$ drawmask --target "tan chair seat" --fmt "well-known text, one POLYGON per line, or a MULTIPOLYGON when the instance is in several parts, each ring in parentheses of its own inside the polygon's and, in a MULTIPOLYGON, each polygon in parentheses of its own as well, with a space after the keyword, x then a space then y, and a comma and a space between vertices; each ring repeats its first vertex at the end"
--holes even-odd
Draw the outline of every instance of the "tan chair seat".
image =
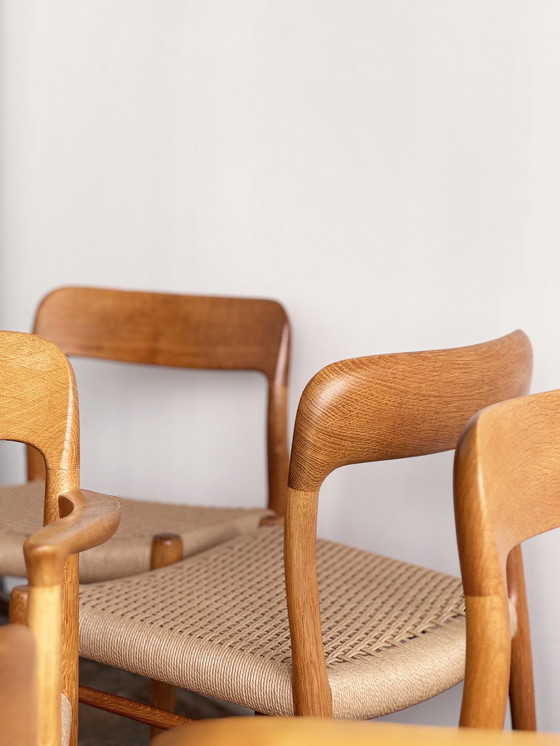
MULTIPOLYGON (((290 646, 283 572, 283 529, 267 527, 242 536, 179 563, 142 575, 81 588, 80 653, 88 658, 240 704, 267 714, 292 714, 290 646)), ((433 696, 458 682, 463 677, 465 652, 464 609, 460 579, 328 541, 318 540, 319 579, 325 652, 333 694, 335 717, 371 718, 408 706, 433 696)))
MULTIPOLYGON (((108 542, 80 554, 80 579, 86 583, 107 580, 142 573, 149 570, 152 537, 159 532, 173 532, 183 536, 184 556, 189 556, 256 528, 263 517, 272 513, 264 509, 220 508, 158 503, 121 498, 121 522, 115 536, 108 542)), ((44 483, 37 481, 21 485, 0 488, 0 567, 3 573, 22 577, 26 576, 22 547, 25 538, 39 529, 43 520, 44 483)))

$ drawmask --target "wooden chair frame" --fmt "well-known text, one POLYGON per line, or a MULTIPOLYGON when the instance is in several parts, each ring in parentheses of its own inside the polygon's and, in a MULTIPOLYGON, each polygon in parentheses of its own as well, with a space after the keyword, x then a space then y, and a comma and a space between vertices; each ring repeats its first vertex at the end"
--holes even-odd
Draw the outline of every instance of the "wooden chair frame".
POLYGON ((464 424, 478 409, 491 403, 526 393, 530 382, 532 363, 531 347, 525 333, 518 331, 491 342, 458 349, 388 355, 342 361, 324 368, 308 384, 301 398, 296 418, 289 475, 288 505, 285 528, 285 567, 288 609, 292 644, 293 681, 295 713, 307 716, 332 717, 332 698, 324 659, 317 578, 316 539, 319 489, 326 476, 335 469, 347 464, 424 455, 454 448, 464 424))
POLYGON ((78 655, 78 558, 75 553, 100 543, 111 536, 118 526, 120 508, 117 499, 79 490, 79 441, 77 396, 72 368, 64 355, 52 344, 36 336, 11 332, 0 332, 0 439, 22 442, 36 449, 44 460, 46 476, 45 509, 45 527, 26 541, 24 547, 29 585, 29 604, 27 622, 37 641, 38 710, 42 745, 60 745, 60 691, 64 693, 71 705, 73 730, 70 744, 77 743, 78 655))
MULTIPOLYGON (((267 378, 267 417, 268 507, 278 515, 285 514, 288 461, 287 434, 287 392, 290 349, 290 326, 284 309, 277 301, 247 298, 182 295, 85 287, 64 287, 53 291, 44 298, 37 311, 33 332, 53 342, 67 355, 127 362, 200 369, 261 371, 267 378)), ((43 477, 43 463, 30 449, 28 456, 28 479, 43 477)))
MULTIPOLYGON (((454 448, 465 422, 482 406, 527 392, 532 368, 531 346, 525 334, 518 331, 494 341, 457 349, 378 356, 342 361, 320 371, 309 383, 302 396, 296 419, 290 469, 285 535, 285 563, 288 611, 292 644, 293 688, 296 715, 332 717, 331 695, 323 653, 316 565, 316 521, 320 486, 327 475, 336 468, 347 464, 427 454, 454 448)), ((120 700, 112 695, 97 694, 81 689, 81 701, 125 714, 157 727, 174 727, 178 716, 120 700)))
POLYGON ((528 538, 560 526, 560 391, 552 391, 501 403, 484 410, 474 417, 466 428, 456 452, 455 471, 455 506, 458 540, 467 612, 467 660, 461 722, 463 726, 502 728, 504 720, 509 686, 513 725, 526 730, 536 730, 529 624, 520 544, 528 538), (510 629, 510 605, 512 601, 516 612, 516 631, 512 639, 510 629))

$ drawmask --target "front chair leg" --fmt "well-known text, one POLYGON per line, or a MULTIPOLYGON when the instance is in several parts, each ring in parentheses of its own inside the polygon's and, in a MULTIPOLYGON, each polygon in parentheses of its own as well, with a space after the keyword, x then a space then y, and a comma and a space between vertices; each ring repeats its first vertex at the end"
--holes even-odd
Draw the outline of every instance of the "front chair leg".
MULTIPOLYGON (((151 569, 154 570, 180 561, 183 557, 183 546, 181 537, 176 534, 167 533, 155 535, 152 542, 151 561, 151 569)), ((152 679, 151 683, 150 704, 155 707, 174 712, 176 700, 176 686, 152 679)), ((162 729, 151 727, 151 738, 162 732, 162 729)))
POLYGON ((516 633, 511 642, 511 664, 509 694, 513 730, 521 730, 536 731, 536 712, 529 621, 521 549, 519 545, 511 551, 507 561, 507 570, 508 590, 510 598, 515 604, 517 615, 517 626, 516 633))

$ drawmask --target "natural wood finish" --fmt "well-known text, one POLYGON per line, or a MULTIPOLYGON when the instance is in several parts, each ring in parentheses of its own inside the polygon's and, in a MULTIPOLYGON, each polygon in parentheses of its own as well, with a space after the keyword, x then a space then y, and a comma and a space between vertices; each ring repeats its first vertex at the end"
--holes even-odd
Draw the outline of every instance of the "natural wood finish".
POLYGON ((332 697, 323 655, 323 650, 316 559, 316 535, 318 500, 318 491, 294 493, 290 488, 288 496, 288 509, 286 517, 285 554, 285 568, 287 587, 287 603, 292 647, 293 687, 295 714, 312 714, 316 717, 332 717, 332 697))
POLYGON ((172 728, 194 722, 192 719, 169 712, 144 704, 108 693, 80 685, 79 690, 79 699, 81 703, 111 712, 143 723, 159 729, 172 728))
POLYGON ((9 611, 9 623, 14 624, 27 625, 29 591, 29 587, 26 585, 21 585, 13 588, 10 598, 9 611))
MULTIPOLYGON (((157 569, 177 562, 181 560, 183 555, 183 548, 181 536, 175 534, 167 533, 154 536, 152 544, 151 561, 151 569, 157 569)), ((176 704, 176 687, 168 683, 155 680, 151 680, 151 685, 150 702, 153 707, 173 712, 176 704)), ((151 733, 152 738, 162 730, 152 726, 151 733)))
MULTIPOLYGON (((286 414, 290 335, 287 313, 279 303, 269 300, 168 294, 81 287, 64 287, 48 294, 38 308, 33 331, 55 343, 68 355, 187 368, 254 370, 264 373, 268 383, 267 426, 268 482, 269 487, 268 506, 278 514, 284 514, 285 509, 288 460, 286 414)), ((42 478, 42 466, 35 454, 29 453, 28 479, 42 478)))
MULTIPOLYGON (((0 332, 0 368, 2 376, 2 390, 0 394, 0 438, 28 443, 41 453, 46 470, 45 519, 50 522, 58 517, 58 495, 78 486, 79 448, 77 397, 73 373, 67 359, 54 345, 35 336, 8 332, 0 332)), ((47 743, 57 743, 60 738, 60 687, 57 692, 51 689, 40 690, 40 723, 45 708, 58 713, 52 717, 52 733, 42 735, 47 743)), ((30 619, 30 625, 34 632, 39 634, 37 651, 38 671, 46 670, 53 658, 50 644, 34 626, 37 622, 30 619)), ((64 629, 64 653, 68 662, 77 647, 77 629, 71 623, 64 629)), ((62 689, 71 702, 76 702, 76 679, 65 675, 62 689)), ((65 581, 68 599, 78 596, 77 580, 70 572, 65 581)), ((33 588, 30 588, 30 610, 32 605, 33 588)))
POLYGON ((511 712, 512 728, 519 730, 536 730, 536 710, 528 610, 521 550, 519 545, 511 550, 507 562, 507 579, 509 599, 515 604, 517 621, 516 632, 511 642, 511 664, 509 688, 509 696, 511 712))
POLYGON ((168 731, 155 739, 154 746, 469 746, 560 746, 560 735, 539 733, 509 732, 403 725, 393 723, 315 720, 310 718, 253 718, 249 717, 201 721, 183 728, 168 731))
POLYGON ((44 527, 26 540, 24 550, 29 577, 35 587, 49 587, 56 583, 62 575, 66 561, 71 554, 77 553, 98 545, 111 536, 118 526, 120 514, 120 506, 118 498, 85 490, 77 489, 59 496, 61 519, 44 527))
POLYGON ((318 491, 325 477, 336 468, 348 464, 421 455, 454 448, 462 428, 470 417, 482 407, 527 392, 533 360, 530 344, 524 332, 518 331, 494 341, 458 349, 376 356, 342 361, 325 367, 308 384, 301 398, 296 418, 289 475, 288 506, 285 531, 285 562, 288 608, 292 638, 294 703, 297 715, 328 716, 332 714, 331 698, 322 648, 315 548, 318 491))
POLYGON ((528 621, 520 551, 517 547, 525 539, 560 525, 560 417, 560 391, 554 391, 505 402, 483 410, 467 426, 457 449, 455 468, 455 505, 458 541, 467 607, 467 664, 461 721, 466 726, 503 727, 511 664, 514 715, 517 727, 533 728, 535 724, 528 621), (515 600, 518 617, 518 630, 512 642, 510 638, 508 590, 515 600))
MULTIPOLYGON (((45 743, 59 744, 60 740, 60 691, 69 692, 73 713, 77 708, 78 653, 77 642, 78 596, 68 593, 69 559, 71 555, 97 545, 111 536, 118 526, 120 506, 116 498, 80 490, 75 490, 60 496, 60 513, 63 517, 49 524, 25 541, 24 550, 30 590, 29 597, 28 624, 35 634, 39 650, 42 654, 38 656, 38 676, 43 685, 39 691, 39 717, 43 730, 50 726, 53 731, 47 736, 42 734, 45 743), (63 648, 62 631, 67 635, 71 632, 71 644, 63 648), (62 615, 65 591, 67 595, 66 617, 62 615), (62 671, 59 663, 62 659, 62 671)), ((77 567, 71 567, 75 580, 77 580, 77 567)))
MULTIPOLYGON (((67 358, 51 343, 36 336, 9 332, 0 332, 0 374, 2 378, 0 393, 0 438, 26 443, 40 452, 46 471, 45 502, 45 527, 25 542, 24 551, 29 582, 27 622, 35 637, 37 645, 38 711, 41 746, 60 745, 60 695, 62 690, 72 706, 71 746, 77 744, 78 585, 77 558, 69 555, 100 543, 111 535, 117 527, 120 508, 117 500, 79 491, 79 443, 77 397, 73 373, 67 358)), ((16 592, 14 615, 24 616, 21 600, 16 592)))
POLYGON ((183 549, 181 536, 171 533, 158 534, 153 537, 152 546, 150 568, 156 569, 173 564, 181 560, 183 555, 183 549))
POLYGON ((11 624, 0 628, 0 746, 38 746, 37 689, 35 643, 31 630, 18 624, 11 624))
POLYGON ((532 367, 532 355, 529 340, 523 332, 518 331, 491 342, 454 349, 393 354, 344 360, 325 367, 311 379, 302 395, 295 424, 288 486, 301 491, 316 491, 330 472, 343 465, 416 456, 453 449, 468 418, 480 409, 492 403, 527 393, 532 367))

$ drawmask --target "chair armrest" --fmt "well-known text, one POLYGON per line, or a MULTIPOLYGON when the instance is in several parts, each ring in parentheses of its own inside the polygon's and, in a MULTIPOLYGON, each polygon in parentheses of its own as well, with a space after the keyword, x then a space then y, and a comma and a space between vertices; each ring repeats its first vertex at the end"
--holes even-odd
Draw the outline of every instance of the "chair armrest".
POLYGON ((111 496, 79 489, 64 494, 59 497, 59 508, 62 518, 45 526, 26 540, 24 544, 24 552, 30 585, 49 586, 60 582, 66 559, 72 554, 83 551, 104 542, 114 534, 118 526, 120 518, 120 504, 117 498, 111 496))

